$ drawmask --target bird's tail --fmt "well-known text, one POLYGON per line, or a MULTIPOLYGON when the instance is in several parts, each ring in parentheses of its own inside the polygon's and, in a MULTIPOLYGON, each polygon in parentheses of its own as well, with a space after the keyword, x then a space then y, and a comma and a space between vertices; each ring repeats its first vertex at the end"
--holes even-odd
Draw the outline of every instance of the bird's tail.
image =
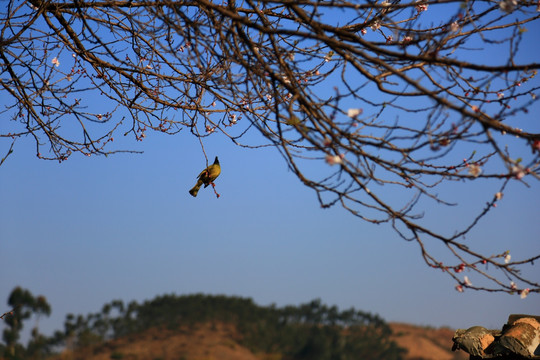
POLYGON ((189 190, 189 193, 194 197, 196 197, 201 186, 203 182, 200 180, 199 180, 192 189, 189 190))

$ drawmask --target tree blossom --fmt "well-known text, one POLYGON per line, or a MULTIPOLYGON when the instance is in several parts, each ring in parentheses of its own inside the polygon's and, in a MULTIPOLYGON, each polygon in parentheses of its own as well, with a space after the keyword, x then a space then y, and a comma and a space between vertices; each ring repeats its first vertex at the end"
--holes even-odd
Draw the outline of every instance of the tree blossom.
POLYGON ((352 118, 354 118, 359 115, 362 114, 363 110, 358 108, 350 108, 352 109, 348 109, 347 115, 352 118))
POLYGON ((480 166, 476 164, 470 164, 469 167, 469 174, 475 177, 478 177, 482 172, 482 170, 480 166))
POLYGON ((57 57, 54 57, 52 60, 52 64, 56 66, 57 68, 60 64, 60 63, 57 57))
POLYGON ((536 151, 540 151, 540 140, 536 139, 538 140, 534 140, 532 145, 533 151, 533 152, 536 151))
POLYGON ((458 292, 462 293, 464 291, 463 286, 458 284, 458 285, 455 286, 455 288, 458 292))
POLYGON ((454 21, 450 26, 451 32, 458 32, 460 29, 460 27, 457 21, 454 21))
POLYGON ((520 292, 520 296, 522 300, 523 299, 526 298, 530 291, 530 289, 528 288, 525 289, 520 292))
POLYGON ((495 195, 496 200, 501 200, 503 196, 503 193, 501 192, 497 192, 495 195))
POLYGON ((419 14, 420 13, 426 11, 427 11, 428 5, 427 3, 422 0, 418 0, 414 3, 416 3, 415 7, 419 14))
POLYGON ((525 176, 525 172, 523 168, 520 166, 513 166, 512 171, 515 178, 519 180, 525 176))
POLYGON ((381 22, 379 20, 375 20, 377 21, 374 21, 370 27, 370 28, 374 31, 378 30, 381 26, 381 22))
POLYGON ((326 55, 324 59, 326 61, 324 62, 329 62, 331 59, 334 53, 333 51, 329 51, 327 55, 326 55))
POLYGON ((514 281, 511 281, 510 284, 512 290, 516 290, 517 288, 517 286, 514 281))
POLYGON ((403 37, 401 43, 403 44, 407 44, 411 42, 412 41, 412 37, 408 35, 407 35, 403 37))
POLYGON ((467 286, 471 286, 472 284, 468 277, 469 276, 464 276, 464 284, 467 286))
POLYGON ((343 162, 344 155, 343 154, 337 155, 332 155, 328 154, 327 156, 326 154, 325 160, 329 165, 342 164, 343 162))
POLYGON ((517 0, 502 0, 499 2, 499 6, 501 10, 507 13, 510 13, 514 11, 518 4, 517 0))
POLYGON ((511 255, 509 253, 505 256, 504 261, 507 265, 509 263, 511 259, 511 255))

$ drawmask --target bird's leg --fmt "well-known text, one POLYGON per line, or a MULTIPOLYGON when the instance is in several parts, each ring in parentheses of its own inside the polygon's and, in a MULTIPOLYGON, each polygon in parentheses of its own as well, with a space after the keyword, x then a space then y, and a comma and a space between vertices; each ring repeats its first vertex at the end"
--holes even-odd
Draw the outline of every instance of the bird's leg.
POLYGON ((213 189, 214 192, 217 198, 221 197, 220 196, 219 192, 218 194, 215 188, 215 184, 213 182, 209 183, 212 185, 213 189))

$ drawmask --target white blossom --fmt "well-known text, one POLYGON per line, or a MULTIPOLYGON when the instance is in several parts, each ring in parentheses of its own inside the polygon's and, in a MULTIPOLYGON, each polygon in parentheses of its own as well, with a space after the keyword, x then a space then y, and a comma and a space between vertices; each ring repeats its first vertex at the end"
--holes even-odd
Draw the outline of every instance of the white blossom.
POLYGON ((469 167, 469 174, 475 177, 478 177, 482 172, 482 170, 480 166, 476 164, 470 164, 469 167))
POLYGON ((381 22, 379 20, 375 20, 377 21, 374 21, 370 27, 370 28, 374 31, 378 30, 381 26, 381 22))
POLYGON ((348 109, 347 115, 352 118, 354 118, 359 115, 362 114, 363 110, 362 109, 354 108, 350 108, 352 109, 348 109))
POLYGON ((502 0, 499 2, 499 6, 501 10, 507 13, 510 13, 514 11, 518 4, 517 0, 502 0))

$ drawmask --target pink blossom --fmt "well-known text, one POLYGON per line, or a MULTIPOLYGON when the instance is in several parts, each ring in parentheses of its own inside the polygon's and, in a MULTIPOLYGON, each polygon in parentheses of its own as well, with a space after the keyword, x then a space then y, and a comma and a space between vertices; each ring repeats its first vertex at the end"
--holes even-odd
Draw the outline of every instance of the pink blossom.
POLYGON ((56 66, 57 68, 60 64, 60 63, 57 57, 56 57, 52 59, 52 64, 56 66))
POLYGON ((326 137, 325 138, 323 144, 326 147, 330 146, 332 144, 332 140, 330 138, 326 137))
POLYGON ((412 37, 408 35, 406 37, 405 35, 402 39, 401 43, 403 44, 407 44, 411 42, 412 41, 412 37))
POLYGON ((533 151, 540 151, 540 140, 536 139, 538 140, 534 140, 532 145, 533 151))
POLYGON ((414 3, 416 3, 415 7, 419 14, 420 13, 426 11, 427 11, 428 5, 427 3, 422 0, 418 0, 414 3))
POLYGON ((525 289, 520 292, 520 295, 521 299, 525 299, 529 293, 530 291, 530 289, 528 288, 525 289))
POLYGON ((458 285, 455 286, 455 288, 458 292, 462 293, 464 291, 463 286, 458 284, 458 285))
POLYGON ((468 277, 469 276, 464 276, 464 284, 467 286, 471 286, 472 284, 468 277))
POLYGON ((325 158, 325 160, 329 165, 342 164, 343 162, 344 155, 343 154, 337 155, 333 155, 327 154, 325 158))

